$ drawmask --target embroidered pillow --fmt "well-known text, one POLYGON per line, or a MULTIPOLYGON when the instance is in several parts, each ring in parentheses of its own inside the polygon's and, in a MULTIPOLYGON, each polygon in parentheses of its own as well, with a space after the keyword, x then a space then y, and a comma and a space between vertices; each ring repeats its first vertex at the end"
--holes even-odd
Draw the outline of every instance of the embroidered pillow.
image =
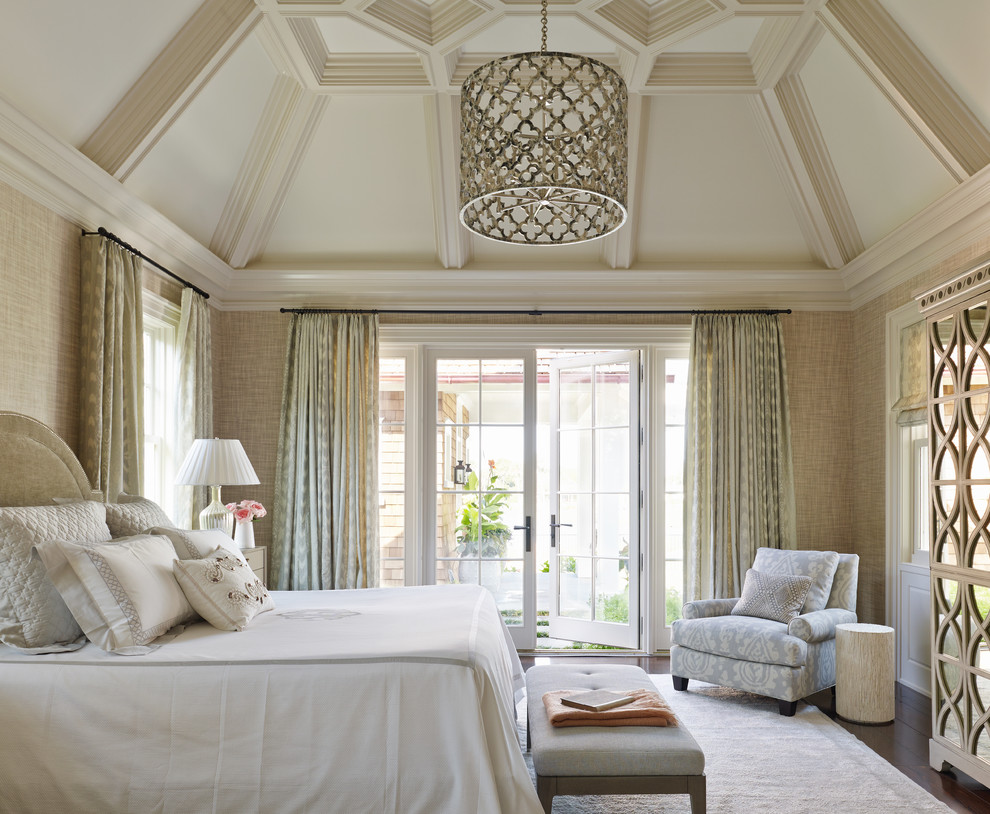
POLYGON ((174 564, 175 577, 193 608, 209 623, 220 630, 242 631, 256 615, 275 607, 270 594, 248 565, 232 553, 223 548, 218 549, 203 559, 176 560, 174 564))
POLYGON ((765 574, 750 568, 746 574, 741 597, 731 611, 731 614, 762 618, 780 622, 786 624, 792 619, 799 615, 813 581, 810 577, 802 576, 765 574))
POLYGON ((176 557, 172 543, 163 536, 138 535, 91 546, 56 540, 36 548, 59 592, 86 636, 102 650, 130 655, 149 652, 147 645, 176 625, 193 620, 196 616, 172 573, 172 565, 176 557))
POLYGON ((771 574, 783 574, 810 577, 813 582, 807 596, 801 614, 824 609, 828 601, 839 560, 839 553, 832 551, 802 550, 787 550, 762 547, 757 549, 752 568, 762 573, 771 574))
POLYGON ((106 503, 106 521, 112 537, 118 537, 145 534, 150 527, 170 527, 174 525, 170 519, 156 503, 144 497, 121 494, 118 498, 118 503, 106 503))
POLYGON ((33 547, 42 542, 59 538, 91 543, 103 542, 110 539, 103 504, 91 500, 64 505, 0 508, 0 641, 9 646, 32 653, 54 652, 77 649, 83 645, 82 631, 47 575, 44 565, 31 555, 33 547))
POLYGON ((236 556, 247 565, 246 559, 230 536, 217 529, 195 530, 188 530, 165 527, 153 527, 147 530, 148 534, 162 535, 170 539, 180 560, 193 559, 201 559, 210 555, 219 548, 223 548, 236 556))

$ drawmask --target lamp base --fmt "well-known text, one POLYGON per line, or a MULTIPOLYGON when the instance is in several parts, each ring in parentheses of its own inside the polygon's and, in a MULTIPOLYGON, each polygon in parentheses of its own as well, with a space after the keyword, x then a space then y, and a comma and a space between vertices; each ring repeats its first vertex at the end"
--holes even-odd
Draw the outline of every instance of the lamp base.
POLYGON ((199 514, 199 523, 200 529, 218 529, 223 531, 228 537, 232 536, 234 523, 233 515, 220 500, 221 486, 211 486, 211 503, 199 514))

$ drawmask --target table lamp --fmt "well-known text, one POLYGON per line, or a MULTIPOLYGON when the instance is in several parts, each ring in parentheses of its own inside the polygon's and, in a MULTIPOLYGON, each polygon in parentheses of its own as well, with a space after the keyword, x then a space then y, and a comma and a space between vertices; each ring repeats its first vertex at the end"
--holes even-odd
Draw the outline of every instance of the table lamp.
POLYGON ((228 536, 232 536, 234 520, 233 515, 221 501, 221 486, 259 484, 259 480, 239 440, 213 438, 215 439, 195 439, 176 477, 175 484, 188 485, 205 485, 211 487, 212 502, 199 514, 199 525, 201 529, 222 529, 228 536))

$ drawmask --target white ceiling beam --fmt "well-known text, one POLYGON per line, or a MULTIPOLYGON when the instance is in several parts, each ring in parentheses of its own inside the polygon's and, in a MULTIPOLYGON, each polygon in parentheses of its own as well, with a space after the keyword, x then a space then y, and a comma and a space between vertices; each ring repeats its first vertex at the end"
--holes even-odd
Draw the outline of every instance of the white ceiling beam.
POLYGON ((839 249, 844 265, 862 252, 865 246, 817 121, 810 101, 799 77, 794 73, 781 79, 773 90, 781 112, 789 130, 831 233, 839 249))
POLYGON ((262 13, 251 0, 206 0, 80 148, 82 152, 118 180, 125 180, 261 19, 262 13))
POLYGON ((626 223, 617 231, 602 241, 601 254, 602 262, 613 269, 628 269, 634 264, 642 214, 642 197, 643 185, 640 181, 645 163, 649 142, 648 138, 650 99, 639 94, 630 94, 628 99, 627 138, 628 155, 627 160, 627 195, 626 204, 628 215, 626 223))
POLYGON ((430 172, 433 195, 437 253, 441 266, 446 269, 461 268, 470 261, 472 255, 469 231, 459 222, 460 202, 460 95, 440 93, 424 98, 425 117, 428 130, 427 142, 430 147, 430 172))
POLYGON ((816 192, 815 184, 804 162, 802 154, 780 102, 772 89, 752 97, 752 108, 757 124, 782 183, 810 252, 825 267, 834 269, 842 267, 846 263, 841 249, 830 227, 826 213, 816 192))
POLYGON ((553 270, 513 266, 464 274, 463 270, 378 269, 373 276, 360 269, 321 270, 252 268, 237 273, 239 284, 218 304, 225 308, 293 307, 434 308, 457 308, 484 303, 484 308, 555 309, 616 309, 752 307, 804 308, 818 310, 848 310, 849 298, 836 273, 827 270, 751 268, 728 271, 701 269, 641 270, 553 270))
POLYGON ((961 181, 990 163, 990 133, 877 0, 833 0, 819 13, 822 21, 957 181, 961 181))
POLYGON ((280 75, 274 85, 229 195, 209 248, 234 268, 242 268, 261 254, 271 235, 282 207, 329 102, 330 97, 308 94, 291 78, 280 75))

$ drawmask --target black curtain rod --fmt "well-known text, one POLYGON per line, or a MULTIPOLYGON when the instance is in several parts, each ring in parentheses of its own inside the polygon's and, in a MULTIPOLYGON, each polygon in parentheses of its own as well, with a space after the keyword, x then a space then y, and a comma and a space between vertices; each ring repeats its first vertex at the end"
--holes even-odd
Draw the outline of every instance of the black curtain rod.
POLYGON ((463 310, 401 309, 336 309, 314 308, 286 308, 282 307, 280 313, 304 314, 308 313, 347 314, 382 314, 399 315, 403 314, 432 315, 515 315, 537 317, 559 315, 675 315, 681 314, 694 315, 717 314, 792 314, 791 309, 725 309, 661 310, 550 310, 463 310))
POLYGON ((186 287, 195 291, 206 299, 210 298, 209 294, 158 263, 105 229, 100 226, 96 232, 89 232, 83 229, 83 236, 97 234, 119 245, 126 250, 139 257, 186 287))

